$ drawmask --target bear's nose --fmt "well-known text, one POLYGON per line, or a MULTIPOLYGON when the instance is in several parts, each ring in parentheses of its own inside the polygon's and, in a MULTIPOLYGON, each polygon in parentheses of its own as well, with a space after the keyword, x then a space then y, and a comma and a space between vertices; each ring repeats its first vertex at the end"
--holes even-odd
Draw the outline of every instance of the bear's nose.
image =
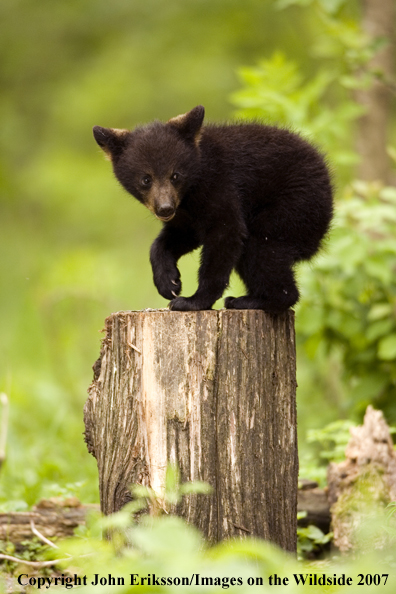
POLYGON ((156 210, 156 214, 158 218, 165 220, 172 218, 175 212, 175 210, 173 206, 169 205, 161 205, 163 206, 159 206, 156 210))

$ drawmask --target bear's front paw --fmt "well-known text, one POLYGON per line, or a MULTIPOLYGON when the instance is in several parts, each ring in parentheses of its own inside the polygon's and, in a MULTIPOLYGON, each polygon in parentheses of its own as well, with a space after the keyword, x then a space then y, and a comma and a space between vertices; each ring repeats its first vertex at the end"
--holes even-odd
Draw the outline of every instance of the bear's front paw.
POLYGON ((170 273, 166 274, 167 273, 155 275, 154 280, 155 285, 160 295, 166 299, 172 299, 176 297, 180 294, 182 285, 181 283, 179 271, 176 269, 170 273))
POLYGON ((184 298, 186 297, 178 297, 173 299, 169 305, 170 309, 173 311, 191 311, 208 310, 212 308, 209 304, 201 300, 194 297, 184 298))

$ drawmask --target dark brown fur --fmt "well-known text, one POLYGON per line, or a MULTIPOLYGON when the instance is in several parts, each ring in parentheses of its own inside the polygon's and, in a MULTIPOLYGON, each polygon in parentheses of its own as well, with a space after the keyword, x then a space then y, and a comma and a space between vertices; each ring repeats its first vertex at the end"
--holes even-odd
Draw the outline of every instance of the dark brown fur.
POLYGON ((310 259, 318 250, 329 227, 333 212, 332 191, 328 171, 323 159, 314 147, 297 135, 283 129, 258 124, 218 125, 202 126, 205 108, 198 106, 191 111, 166 123, 157 122, 130 131, 94 127, 94 136, 100 146, 110 155, 116 177, 125 188, 164 222, 163 229, 153 244, 150 253, 155 285, 162 296, 171 300, 171 309, 182 311, 208 309, 221 297, 228 283, 231 271, 235 269, 246 285, 247 295, 239 298, 227 297, 226 308, 247 309, 263 309, 272 313, 282 312, 297 302, 299 295, 292 268, 296 262, 310 259), (181 285, 177 262, 179 257, 203 245, 197 292, 191 297, 179 297, 181 285))

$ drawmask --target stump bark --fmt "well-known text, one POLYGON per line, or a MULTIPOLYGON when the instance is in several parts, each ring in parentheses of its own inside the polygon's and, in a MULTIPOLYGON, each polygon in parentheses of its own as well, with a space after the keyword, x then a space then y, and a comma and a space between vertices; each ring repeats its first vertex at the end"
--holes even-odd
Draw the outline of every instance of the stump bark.
POLYGON ((214 488, 212 495, 190 495, 184 498, 178 513, 202 530, 211 542, 242 534, 249 534, 269 540, 290 551, 295 551, 298 468, 295 395, 296 389, 294 325, 294 314, 290 311, 274 318, 260 310, 173 312, 167 310, 146 310, 134 312, 119 312, 108 317, 100 357, 94 366, 94 378, 84 410, 85 437, 88 448, 98 463, 101 509, 106 514, 119 510, 132 498, 129 487, 132 483, 147 485, 159 492, 163 486, 168 461, 178 462, 182 481, 204 480, 214 488))

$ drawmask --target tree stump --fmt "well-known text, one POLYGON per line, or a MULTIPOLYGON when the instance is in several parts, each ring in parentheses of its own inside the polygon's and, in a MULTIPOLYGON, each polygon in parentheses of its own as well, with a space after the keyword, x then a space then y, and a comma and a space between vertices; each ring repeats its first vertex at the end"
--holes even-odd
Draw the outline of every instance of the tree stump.
MULTIPOLYGON (((332 525, 335 546, 343 553, 350 551, 380 549, 388 548, 393 539, 392 534, 388 535, 383 525, 384 521, 383 514, 387 504, 396 500, 396 455, 389 429, 382 412, 368 405, 365 415, 363 425, 350 429, 351 437, 345 452, 346 459, 338 464, 333 462, 329 465, 327 474, 329 502, 331 506, 332 525), (364 532, 368 525, 372 526, 367 536, 364 532)), ((395 528, 394 522, 390 527, 395 528)))
POLYGON ((296 519, 298 472, 295 393, 296 389, 294 325, 294 314, 290 311, 275 317, 258 310, 215 310, 192 312, 172 312, 168 310, 145 310, 115 313, 106 320, 106 333, 99 358, 94 367, 94 378, 84 410, 85 437, 89 452, 98 460, 101 508, 105 515, 117 511, 131 499, 129 487, 132 483, 147 485, 159 492, 164 485, 167 461, 178 462, 182 481, 205 481, 213 487, 212 495, 190 495, 184 498, 178 513, 201 530, 211 542, 238 535, 249 534, 269 540, 290 551, 296 550, 296 519))

